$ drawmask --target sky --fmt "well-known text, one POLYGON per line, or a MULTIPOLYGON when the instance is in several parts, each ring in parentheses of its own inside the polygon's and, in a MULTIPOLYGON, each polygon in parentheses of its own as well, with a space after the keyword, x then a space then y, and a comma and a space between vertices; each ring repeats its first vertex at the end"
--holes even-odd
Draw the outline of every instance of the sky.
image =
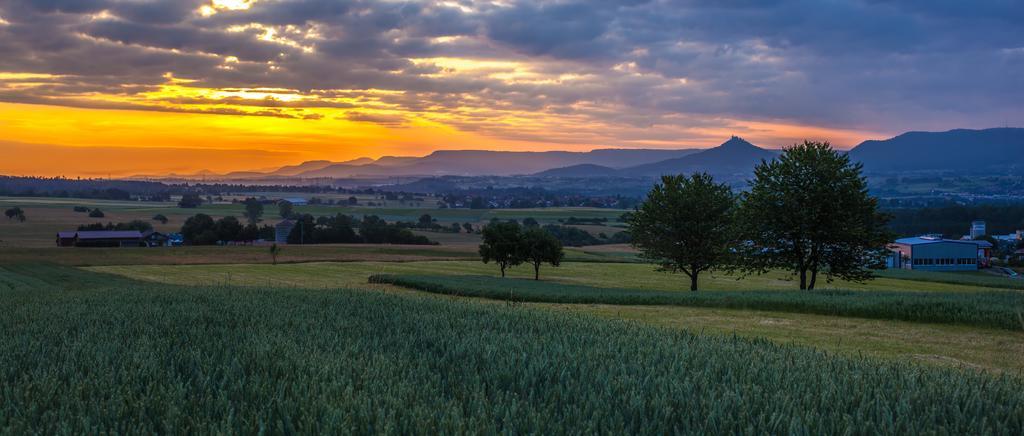
POLYGON ((1017 0, 757 0, 553 1, 139 0, 0 0, 0 170, 2 174, 93 177, 263 169, 315 159, 341 161, 365 156, 424 155, 438 149, 545 150, 583 151, 598 148, 709 148, 737 135, 769 149, 808 139, 827 140, 842 148, 911 131, 1024 125, 1024 9, 1017 0))

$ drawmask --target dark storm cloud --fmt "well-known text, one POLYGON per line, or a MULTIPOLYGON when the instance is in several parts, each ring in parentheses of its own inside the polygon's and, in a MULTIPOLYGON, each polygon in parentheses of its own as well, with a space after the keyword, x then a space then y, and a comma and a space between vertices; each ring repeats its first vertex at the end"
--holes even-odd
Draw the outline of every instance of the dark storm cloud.
MULTIPOLYGON (((696 124, 698 118, 735 118, 890 131, 999 124, 1005 119, 1024 122, 1024 9, 1017 0, 953 1, 813 0, 733 1, 687 0, 616 1, 384 2, 323 0, 257 1, 245 10, 222 9, 207 18, 197 12, 205 1, 87 0, 0 0, 0 71, 55 74, 63 76, 39 87, 7 87, 4 98, 62 100, 83 92, 132 93, 163 83, 165 73, 195 81, 190 87, 283 87, 313 96, 338 90, 378 89, 405 92, 378 99, 398 110, 418 112, 480 105, 499 110, 518 110, 590 117, 601 122, 631 126, 683 119, 696 124), (513 80, 465 70, 450 75, 443 65, 412 61, 437 57, 515 62, 550 80, 513 80)), ((467 115, 460 123, 480 121, 467 115)))

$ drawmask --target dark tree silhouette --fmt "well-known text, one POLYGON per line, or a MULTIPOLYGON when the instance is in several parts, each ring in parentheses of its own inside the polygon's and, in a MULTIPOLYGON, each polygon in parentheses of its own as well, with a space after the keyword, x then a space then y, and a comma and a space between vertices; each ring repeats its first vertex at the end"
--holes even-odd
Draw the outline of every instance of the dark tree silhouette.
POLYGON ((661 183, 655 185, 645 201, 627 218, 632 244, 640 250, 645 258, 659 265, 660 271, 681 272, 690 277, 690 291, 698 290, 698 279, 701 272, 729 265, 730 250, 735 244, 734 218, 736 209, 736 199, 728 185, 716 183, 710 175, 705 173, 696 173, 689 177, 681 175, 662 177, 661 183))
POLYGON ((279 214, 282 218, 288 219, 293 215, 294 211, 294 207, 292 203, 286 200, 282 200, 278 202, 279 214))
POLYGON ((506 276, 506 270, 510 267, 523 263, 521 227, 516 223, 512 222, 492 222, 482 229, 483 241, 478 250, 484 264, 494 261, 500 268, 502 277, 506 276))
POLYGON ((246 211, 243 214, 249 224, 257 224, 259 223, 264 212, 264 206, 258 199, 249 197, 243 203, 246 211))
POLYGON ((8 209, 5 211, 5 215, 9 220, 16 219, 20 222, 24 222, 26 219, 24 211, 19 207, 16 206, 8 209))
POLYGON ((535 280, 539 280, 539 272, 541 267, 544 263, 548 263, 554 267, 558 267, 564 257, 563 247, 560 241, 548 232, 538 227, 530 227, 522 234, 522 255, 525 262, 531 264, 534 268, 535 276, 535 280))
POLYGON ((192 193, 187 193, 182 195, 182 198, 179 200, 178 205, 181 208, 196 208, 202 205, 203 200, 198 194, 192 193))
POLYGON ((889 217, 878 211, 876 199, 868 195, 867 183, 862 174, 862 165, 851 163, 849 157, 832 149, 829 142, 805 142, 786 149, 780 157, 771 161, 764 161, 756 167, 749 191, 743 195, 740 219, 743 234, 749 243, 743 246, 745 253, 744 268, 760 273, 772 268, 788 269, 799 277, 799 289, 815 289, 818 272, 825 273, 828 282, 835 278, 852 281, 862 281, 872 278, 871 267, 880 266, 884 260, 886 244, 891 238, 885 227, 889 217))

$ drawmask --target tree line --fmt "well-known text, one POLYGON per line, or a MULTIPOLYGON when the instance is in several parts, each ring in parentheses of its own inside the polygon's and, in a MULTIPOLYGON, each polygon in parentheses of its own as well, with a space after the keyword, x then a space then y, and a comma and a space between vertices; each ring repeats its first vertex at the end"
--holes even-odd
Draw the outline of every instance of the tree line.
POLYGON ((970 224, 974 220, 985 220, 989 234, 1004 234, 1011 233, 1024 228, 1024 204, 998 205, 994 204, 974 205, 960 205, 953 204, 944 206, 908 209, 893 209, 887 211, 893 216, 890 227, 897 234, 908 236, 919 235, 929 233, 939 233, 949 237, 957 238, 968 233, 970 224))
MULTIPOLYGON (((386 244, 435 245, 436 243, 423 236, 413 234, 410 230, 373 215, 366 216, 361 219, 342 214, 315 217, 309 214, 294 214, 289 217, 295 222, 286 239, 289 244, 363 243, 386 244)), ((245 225, 232 215, 217 219, 205 214, 196 214, 186 220, 182 227, 181 232, 184 242, 189 245, 209 245, 228 242, 236 242, 247 243, 262 239, 267 240, 275 239, 276 230, 273 226, 256 224, 259 220, 248 215, 249 222, 245 225)))
POLYGON ((885 246, 892 238, 886 226, 890 216, 879 212, 876 198, 869 196, 861 164, 851 162, 847 156, 832 149, 829 143, 805 142, 786 149, 778 158, 757 164, 748 191, 736 195, 727 184, 716 183, 707 173, 665 176, 653 188, 644 202, 626 219, 633 242, 647 260, 658 265, 660 270, 682 273, 690 278, 690 290, 697 291, 699 274, 712 270, 739 271, 745 274, 761 274, 773 269, 788 270, 798 277, 800 289, 814 290, 820 274, 830 281, 834 279, 861 281, 872 278, 872 268, 882 267, 886 253, 885 246))

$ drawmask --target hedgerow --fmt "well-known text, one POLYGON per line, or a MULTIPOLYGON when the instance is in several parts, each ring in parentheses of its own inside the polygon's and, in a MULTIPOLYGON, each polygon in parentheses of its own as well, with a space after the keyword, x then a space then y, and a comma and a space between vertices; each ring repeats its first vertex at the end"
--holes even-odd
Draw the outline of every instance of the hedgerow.
POLYGON ((434 293, 530 302, 636 305, 669 305, 775 311, 937 323, 965 324, 1013 330, 1024 330, 1024 291, 955 292, 861 291, 827 290, 803 291, 706 291, 702 292, 660 291, 604 288, 549 282, 476 276, 383 275, 370 276, 370 283, 387 283, 434 293))

